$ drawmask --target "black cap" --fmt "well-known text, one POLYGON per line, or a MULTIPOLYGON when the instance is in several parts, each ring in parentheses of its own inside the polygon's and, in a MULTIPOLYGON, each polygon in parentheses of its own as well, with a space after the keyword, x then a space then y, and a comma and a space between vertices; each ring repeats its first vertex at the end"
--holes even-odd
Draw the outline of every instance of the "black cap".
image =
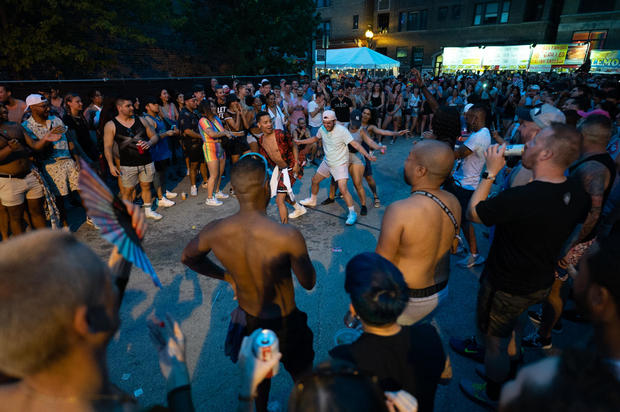
POLYGON ((360 110, 356 109, 351 112, 350 117, 350 123, 352 127, 356 128, 356 129, 360 127, 361 125, 362 112, 360 110))

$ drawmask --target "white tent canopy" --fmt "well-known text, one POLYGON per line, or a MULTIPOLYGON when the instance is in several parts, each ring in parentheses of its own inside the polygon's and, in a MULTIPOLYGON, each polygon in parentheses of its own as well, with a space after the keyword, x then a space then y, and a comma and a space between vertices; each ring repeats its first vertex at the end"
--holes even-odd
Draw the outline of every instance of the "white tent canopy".
POLYGON ((330 69, 390 69, 400 67, 400 62, 370 49, 366 47, 354 47, 356 48, 333 49, 326 50, 326 62, 314 60, 316 65, 330 69))

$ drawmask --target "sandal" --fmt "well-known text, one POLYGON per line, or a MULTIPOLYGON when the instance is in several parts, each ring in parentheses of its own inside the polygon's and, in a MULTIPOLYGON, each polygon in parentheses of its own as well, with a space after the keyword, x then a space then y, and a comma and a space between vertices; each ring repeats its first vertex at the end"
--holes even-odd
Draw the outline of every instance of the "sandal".
POLYGON ((375 197, 374 200, 374 206, 375 208, 379 208, 381 206, 380 199, 377 197, 375 197))

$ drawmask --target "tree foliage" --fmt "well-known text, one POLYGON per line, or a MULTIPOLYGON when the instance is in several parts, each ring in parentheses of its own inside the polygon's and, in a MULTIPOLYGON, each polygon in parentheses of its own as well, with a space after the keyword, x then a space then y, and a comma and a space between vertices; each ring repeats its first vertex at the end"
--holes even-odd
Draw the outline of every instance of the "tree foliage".
POLYGON ((96 76, 112 77, 123 72, 120 66, 132 66, 128 72, 138 74, 157 64, 157 58, 175 57, 178 61, 190 63, 165 66, 169 76, 216 73, 236 73, 241 74, 286 72, 297 69, 304 63, 293 58, 309 58, 311 40, 318 23, 314 0, 109 0, 103 1, 81 0, 0 0, 0 78, 80 78, 96 76), (138 63, 139 56, 145 57, 144 63, 138 63))

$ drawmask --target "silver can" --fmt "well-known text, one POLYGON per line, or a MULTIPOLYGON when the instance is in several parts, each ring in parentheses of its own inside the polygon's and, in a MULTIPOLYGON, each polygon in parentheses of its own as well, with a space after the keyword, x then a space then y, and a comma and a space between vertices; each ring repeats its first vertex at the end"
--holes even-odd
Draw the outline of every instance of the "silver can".
POLYGON ((505 149, 504 156, 522 156, 522 155, 524 151, 524 144, 517 144, 513 145, 507 145, 505 149))
MULTIPOLYGON (((279 342, 276 334, 271 330, 263 328, 252 343, 252 349, 255 357, 260 360, 266 361, 271 360, 274 355, 279 353, 279 342)), ((266 377, 270 378, 276 375, 280 364, 278 362, 266 377)))

